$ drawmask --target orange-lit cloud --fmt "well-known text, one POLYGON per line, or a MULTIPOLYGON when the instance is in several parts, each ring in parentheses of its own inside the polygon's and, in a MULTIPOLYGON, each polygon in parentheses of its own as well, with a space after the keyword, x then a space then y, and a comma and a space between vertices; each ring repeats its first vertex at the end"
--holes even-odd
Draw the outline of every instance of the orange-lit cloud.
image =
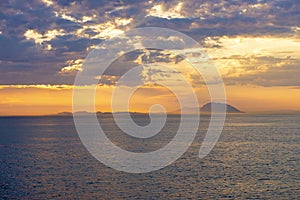
POLYGON ((183 2, 179 2, 178 4, 170 8, 166 8, 164 4, 159 4, 155 5, 150 9, 148 11, 148 15, 146 16, 151 16, 163 18, 169 19, 176 18, 184 18, 186 17, 181 14, 182 5, 183 7, 183 2))
POLYGON ((65 66, 61 69, 60 73, 63 74, 72 74, 78 72, 76 71, 80 71, 82 70, 81 66, 82 68, 83 59, 79 59, 75 60, 68 60, 67 62, 67 66, 65 66))

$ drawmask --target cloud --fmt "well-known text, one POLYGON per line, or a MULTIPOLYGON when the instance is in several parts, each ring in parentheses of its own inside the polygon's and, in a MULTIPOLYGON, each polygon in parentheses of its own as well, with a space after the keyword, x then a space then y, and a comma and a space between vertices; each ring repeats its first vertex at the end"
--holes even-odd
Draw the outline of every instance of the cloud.
POLYGON ((178 4, 173 7, 169 7, 169 8, 163 4, 157 4, 155 5, 147 11, 149 13, 145 16, 150 16, 162 18, 169 19, 180 18, 184 18, 186 17, 181 14, 181 10, 182 8, 183 2, 179 2, 178 4))
POLYGON ((42 0, 43 4, 44 2, 46 6, 50 6, 53 5, 53 1, 49 0, 42 0))
MULTIPOLYGON (((224 81, 228 85, 255 85, 267 87, 278 86, 300 86, 300 81, 299 77, 300 69, 299 67, 300 63, 300 59, 288 60, 290 59, 282 60, 278 63, 278 60, 274 58, 258 58, 255 63, 251 63, 246 66, 245 72, 239 73, 235 76, 230 76, 230 74, 227 76, 223 76, 224 81)), ((249 60, 245 60, 245 62, 249 62, 249 60)), ((233 73, 234 75, 234 70, 233 73)))
MULTIPOLYGON (((58 30, 49 30, 44 34, 38 33, 38 32, 34 30, 28 29, 24 34, 27 40, 34 40, 35 43, 40 45, 44 45, 44 42, 47 42, 52 40, 58 36, 62 36, 65 35, 64 31, 62 29, 58 30)), ((50 44, 46 44, 44 48, 51 51, 52 47, 50 44)))
POLYGON ((4 48, 0 48, 0 60, 5 61, 14 61, 18 62, 23 61, 29 61, 29 55, 35 55, 39 53, 39 50, 35 48, 34 43, 30 41, 26 41, 20 40, 15 36, 10 36, 2 34, 0 36, 0 46, 4 48))
MULTIPOLYGON (((178 30, 194 38, 208 48, 223 49, 224 36, 231 37, 241 36, 256 37, 272 36, 280 41, 286 38, 299 38, 299 29, 300 5, 298 0, 274 1, 257 0, 249 1, 218 0, 204 1, 187 0, 166 1, 158 0, 148 1, 126 0, 120 1, 98 0, 77 1, 65 0, 54 1, 50 0, 37 0, 27 1, 16 0, 12 1, 2 1, 0 9, 0 45, 5 48, 0 48, 0 65, 1 71, 0 84, 8 83, 13 84, 48 83, 53 84, 72 83, 75 73, 71 73, 67 78, 61 71, 67 70, 65 63, 70 60, 76 60, 84 58, 94 46, 114 35, 135 27, 152 26, 163 27, 178 30), (210 43, 204 41, 208 36, 212 38, 210 43)), ((111 76, 119 76, 134 63, 130 63, 121 69, 111 68, 111 76)), ((156 61, 171 62, 166 55, 156 55, 156 61)), ((120 63, 116 66, 121 67, 120 63)))
POLYGON ((73 74, 79 71, 83 71, 82 70, 81 66, 82 68, 83 59, 79 59, 75 60, 68 60, 67 62, 67 66, 63 67, 60 72, 62 74, 73 74))
POLYGON ((33 85, 0 85, 0 90, 7 89, 5 90, 14 89, 18 89, 29 88, 46 89, 60 90, 63 89, 72 89, 73 87, 73 85, 54 85, 46 84, 48 85, 42 84, 37 84, 33 85))
POLYGON ((183 59, 182 57, 174 55, 167 51, 158 50, 152 49, 147 49, 143 50, 137 50, 124 55, 120 57, 112 63, 110 65, 105 71, 102 76, 98 77, 99 79, 99 83, 103 85, 110 84, 114 85, 119 79, 123 75, 130 70, 138 66, 142 66, 144 68, 139 75, 138 75, 146 85, 146 82, 150 80, 154 82, 157 80, 163 79, 177 73, 175 70, 171 71, 169 70, 165 70, 163 65, 176 64, 182 61, 183 59))
MULTIPOLYGON (((296 74, 299 74, 299 69, 300 61, 298 57, 300 50, 300 41, 295 38, 287 38, 264 36, 266 37, 254 37, 244 36, 232 37, 225 36, 221 37, 210 37, 203 41, 209 55, 221 73, 225 84, 230 85, 252 85, 268 87, 273 86, 299 86, 299 80, 296 74)), ((196 76, 190 76, 194 84, 200 86, 204 85, 204 82, 196 76)))

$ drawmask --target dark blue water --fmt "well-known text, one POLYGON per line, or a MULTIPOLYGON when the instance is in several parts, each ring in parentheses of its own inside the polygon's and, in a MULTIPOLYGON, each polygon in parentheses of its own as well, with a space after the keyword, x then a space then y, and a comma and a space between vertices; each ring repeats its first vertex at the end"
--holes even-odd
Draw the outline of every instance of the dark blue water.
MULTIPOLYGON (((164 199, 168 198, 181 199, 214 199, 218 198, 227 199, 300 199, 300 115, 251 115, 243 114, 228 116, 221 138, 211 153, 204 159, 198 159, 198 152, 209 118, 203 116, 199 132, 193 144, 181 158, 169 166, 161 170, 144 174, 130 174, 112 169, 107 167, 93 158, 83 146, 76 132, 72 117, 0 117, 0 124, 0 195, 1 199, 105 199, 164 199)), ((178 116, 172 116, 159 137, 153 138, 148 145, 145 141, 131 139, 119 132, 109 115, 100 120, 110 139, 125 149, 135 151, 151 151, 168 143, 177 127, 178 116)), ((141 124, 147 124, 148 117, 141 116, 136 119, 141 124)))

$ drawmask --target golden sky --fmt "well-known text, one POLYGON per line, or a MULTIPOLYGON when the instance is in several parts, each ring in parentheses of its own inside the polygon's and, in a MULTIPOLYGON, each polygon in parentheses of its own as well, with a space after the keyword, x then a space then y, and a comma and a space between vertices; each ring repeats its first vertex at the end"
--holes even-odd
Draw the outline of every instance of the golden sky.
MULTIPOLYGON (((0 115, 40 115, 53 114, 66 111, 71 112, 72 110, 72 88, 58 89, 60 90, 49 88, 35 88, 17 89, 14 87, 1 89, 0 98, 1 98, 0 105, 1 110, 0 115)), ((252 112, 284 110, 300 110, 299 104, 297 100, 300 98, 300 88, 272 87, 244 86, 227 86, 226 89, 228 103, 235 106, 241 110, 247 112, 252 112)), ((132 97, 131 104, 132 111, 147 112, 153 101, 165 105, 167 110, 171 112, 175 110, 177 104, 176 100, 171 93, 169 98, 165 94, 162 99, 157 96, 142 95, 137 93, 132 97)), ((97 91, 101 103, 97 104, 96 108, 100 111, 106 112, 111 110, 109 98, 113 88, 109 87, 105 88, 103 87, 97 91)), ((202 106, 205 103, 209 102, 209 98, 205 89, 201 92, 199 90, 199 94, 204 94, 199 100, 202 106)))

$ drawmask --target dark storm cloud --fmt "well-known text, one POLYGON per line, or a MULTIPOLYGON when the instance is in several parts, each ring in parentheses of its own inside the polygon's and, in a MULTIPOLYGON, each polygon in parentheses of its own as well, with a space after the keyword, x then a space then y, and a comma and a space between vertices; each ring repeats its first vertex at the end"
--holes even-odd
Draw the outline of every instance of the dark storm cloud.
MULTIPOLYGON (((227 1, 220 0, 202 1, 190 0, 182 1, 181 8, 175 9, 180 1, 156 0, 152 1, 122 0, 113 1, 107 0, 82 0, 78 1, 64 0, 53 1, 52 5, 48 5, 39 0, 24 1, 20 0, 5 0, 0 2, 0 84, 14 84, 47 83, 53 84, 64 83, 72 83, 74 76, 64 77, 58 73, 68 60, 84 59, 88 52, 88 48, 101 42, 104 38, 92 38, 100 33, 94 28, 88 28, 102 23, 110 22, 115 23, 116 18, 133 18, 129 25, 116 25, 116 28, 124 29, 136 27, 151 26, 163 27, 177 30, 187 34, 201 43, 202 39, 208 36, 263 35, 289 36, 295 34, 291 27, 300 27, 300 4, 299 0, 275 1, 260 0, 242 1, 231 0, 227 1), (26 39, 24 33, 30 29, 41 35, 42 42, 26 39), (61 30, 62 34, 45 40, 45 34, 52 30, 61 30), (155 13, 152 9, 154 5, 161 5, 162 13, 155 13), (84 16, 93 18, 84 20, 84 16), (166 18, 163 13, 170 13, 166 18), (81 29, 81 35, 77 33, 81 29)), ((113 75, 120 75, 130 68, 123 62, 118 64, 107 72, 113 75)), ((156 55, 157 61, 174 62, 162 56, 156 55)), ((294 70, 290 69, 286 70, 290 72, 294 70)))

